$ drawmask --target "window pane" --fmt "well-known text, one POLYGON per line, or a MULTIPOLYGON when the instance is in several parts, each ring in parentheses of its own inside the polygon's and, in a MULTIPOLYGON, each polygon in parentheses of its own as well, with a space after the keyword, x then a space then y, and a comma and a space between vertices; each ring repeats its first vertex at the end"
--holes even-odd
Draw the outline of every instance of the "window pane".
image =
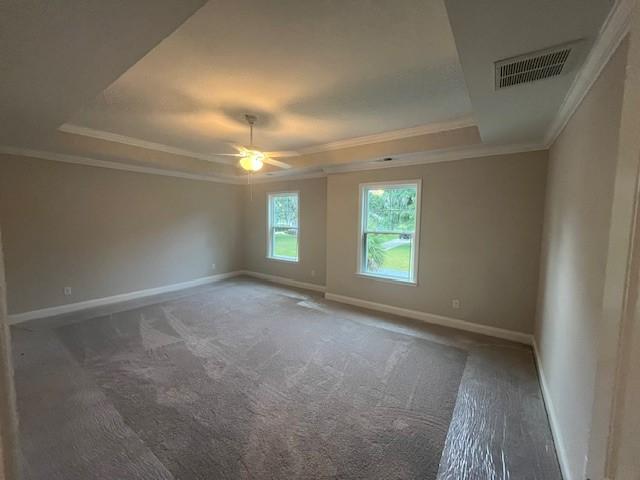
POLYGON ((297 229, 282 227, 275 227, 273 230, 273 251, 272 253, 274 257, 278 257, 292 259, 297 259, 298 255, 298 238, 297 229))
POLYGON ((280 195, 272 197, 272 226, 282 226, 297 227, 298 223, 298 195, 291 195, 283 196, 280 195))
POLYGON ((375 188, 371 187, 366 190, 367 211, 367 215, 365 231, 402 232, 415 233, 415 225, 417 186, 395 186, 393 187, 375 188))
POLYGON ((365 237, 364 241, 366 246, 365 259, 365 263, 364 267, 366 272, 388 277, 406 280, 411 280, 411 254, 413 246, 413 236, 410 234, 385 234, 365 233, 365 237))

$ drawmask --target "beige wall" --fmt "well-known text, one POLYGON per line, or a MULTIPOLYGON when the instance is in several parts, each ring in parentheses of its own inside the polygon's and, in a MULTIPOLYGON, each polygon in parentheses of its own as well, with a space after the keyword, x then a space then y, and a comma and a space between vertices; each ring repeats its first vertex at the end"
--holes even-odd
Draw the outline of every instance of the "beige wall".
POLYGON ((17 460, 17 420, 15 406, 15 398, 9 328, 8 327, 6 305, 6 288, 4 270, 2 242, 2 235, 0 231, 0 480, 7 479, 16 479, 18 467, 17 460))
POLYGON ((219 273, 242 268, 241 222, 242 208, 242 186, 195 181, 4 155, 0 155, 0 223, 3 228, 9 312, 16 313, 178 283, 219 273), (73 295, 67 298, 63 295, 63 286, 72 286, 73 295))
POLYGON ((546 152, 529 153, 335 175, 329 177, 238 186, 200 182, 10 156, 0 156, 0 220, 5 230, 10 312, 15 313, 177 283, 217 273, 243 269, 319 285, 327 285, 330 292, 522 332, 531 332, 535 299, 546 160, 546 152), (400 286, 355 276, 356 262, 358 185, 363 181, 423 178, 422 225, 418 287, 400 286), (267 259, 267 194, 280 191, 300 191, 300 262, 292 263, 267 259), (451 299, 461 299, 461 309, 452 310, 451 299), (63 296, 64 285, 73 287, 72 297, 63 296))
POLYGON ((326 178, 310 179, 258 184, 245 187, 244 244, 246 270, 293 279, 299 281, 321 285, 325 285, 326 247, 326 178), (299 191, 299 216, 300 239, 299 248, 299 262, 295 263, 279 261, 266 258, 267 250, 267 196, 270 192, 299 191))
POLYGON ((598 355, 598 345, 603 312, 603 299, 615 174, 626 52, 626 43, 615 54, 550 151, 538 317, 535 334, 547 390, 551 417, 556 425, 557 443, 560 459, 569 480, 582 478, 588 448, 598 355))
POLYGON ((327 276, 327 292, 459 319, 484 325, 528 333, 533 331, 545 186, 547 152, 533 152, 423 165, 332 175, 328 177, 327 276), (418 276, 418 286, 398 285, 355 275, 357 264, 359 183, 413 179, 422 178, 421 225, 418 276), (460 299, 461 309, 452 309, 452 299, 460 299))
MULTIPOLYGON (((618 361, 616 401, 614 407, 614 423, 612 431, 613 440, 608 468, 608 478, 619 480, 637 480, 640 469, 640 419, 640 376, 639 372, 640 364, 640 208, 637 187, 639 178, 638 167, 640 163, 640 3, 636 2, 630 23, 629 50, 627 62, 623 111, 621 120, 620 151, 620 175, 629 170, 628 176, 635 177, 634 182, 628 181, 629 200, 637 202, 631 206, 635 209, 635 231, 630 272, 631 279, 627 317, 622 326, 622 347, 618 361)), ((626 192, 618 190, 620 195, 626 192)))

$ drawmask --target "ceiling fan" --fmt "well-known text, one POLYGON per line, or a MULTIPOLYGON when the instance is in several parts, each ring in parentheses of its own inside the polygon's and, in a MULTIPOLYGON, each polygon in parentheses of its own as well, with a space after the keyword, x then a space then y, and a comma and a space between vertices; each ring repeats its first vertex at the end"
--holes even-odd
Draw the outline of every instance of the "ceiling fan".
POLYGON ((250 127, 249 146, 234 146, 238 151, 238 153, 232 154, 228 154, 224 153, 215 155, 239 157, 238 165, 244 170, 249 173, 258 172, 263 166, 266 163, 283 168, 289 168, 290 165, 272 158, 272 154, 261 149, 253 144, 253 127, 257 120, 256 115, 245 114, 245 119, 250 127))

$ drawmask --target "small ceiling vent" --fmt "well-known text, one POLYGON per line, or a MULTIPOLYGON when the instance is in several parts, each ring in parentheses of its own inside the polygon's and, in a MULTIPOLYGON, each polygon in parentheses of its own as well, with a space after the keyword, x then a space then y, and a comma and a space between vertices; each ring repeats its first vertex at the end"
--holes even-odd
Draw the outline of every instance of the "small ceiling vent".
POLYGON ((496 90, 536 81, 560 75, 569 69, 569 62, 575 56, 574 52, 577 42, 563 45, 495 62, 495 86, 496 90))

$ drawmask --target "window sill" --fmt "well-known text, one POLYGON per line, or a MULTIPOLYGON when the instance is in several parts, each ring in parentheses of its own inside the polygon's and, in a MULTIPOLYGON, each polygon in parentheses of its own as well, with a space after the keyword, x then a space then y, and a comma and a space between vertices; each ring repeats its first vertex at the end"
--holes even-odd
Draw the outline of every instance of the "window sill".
POLYGON ((267 256, 266 259, 268 260, 280 262, 291 263, 299 263, 299 259, 289 258, 291 259, 280 257, 275 257, 267 256))
POLYGON ((377 275, 361 272, 356 272, 355 275, 361 277, 378 281, 388 283, 399 285, 417 287, 417 281, 412 280, 408 280, 396 279, 396 278, 377 275))

